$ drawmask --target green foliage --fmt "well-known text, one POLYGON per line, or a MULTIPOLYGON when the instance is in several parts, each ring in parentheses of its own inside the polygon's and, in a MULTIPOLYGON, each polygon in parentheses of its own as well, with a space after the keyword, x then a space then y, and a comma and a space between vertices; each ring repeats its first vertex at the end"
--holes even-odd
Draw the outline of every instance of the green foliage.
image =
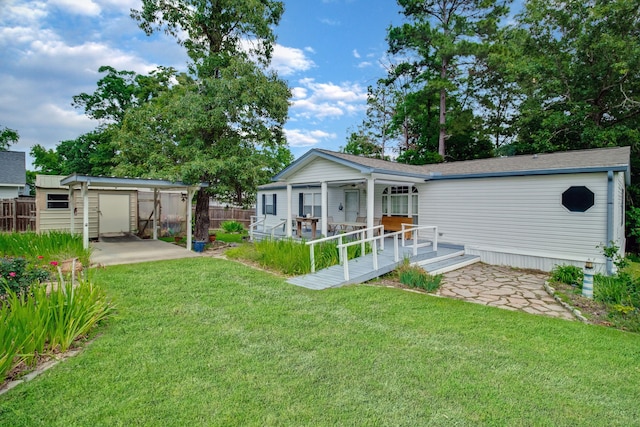
MULTIPOLYGON (((242 259, 258 263, 263 267, 276 270, 288 275, 299 275, 311 273, 310 246, 306 245, 304 241, 299 241, 292 239, 265 239, 257 242, 228 250, 226 254, 229 258, 242 259)), ((339 255, 336 243, 331 241, 314 244, 314 255, 316 271, 339 263, 339 255)), ((352 259, 360 256, 362 250, 360 244, 347 247, 347 258, 352 259)), ((365 253, 370 253, 371 249, 370 244, 365 244, 365 253)))
POLYGON ((400 282, 412 288, 417 288, 422 289, 428 292, 435 292, 439 287, 443 276, 440 274, 433 276, 429 275, 426 271, 418 266, 413 266, 406 262, 397 270, 397 272, 400 282))
POLYGON ((583 276, 584 274, 582 269, 576 266, 570 265, 558 265, 552 270, 551 275, 551 280, 564 283, 570 285, 575 285, 581 289, 583 284, 583 276))
POLYGON ((0 295, 10 291, 21 293, 31 285, 45 281, 50 277, 50 270, 42 265, 37 265, 32 263, 28 263, 26 259, 22 258, 17 258, 5 257, 0 260, 0 295))
POLYGON ((108 317, 113 309, 102 290, 87 281, 81 281, 75 284, 65 283, 61 277, 59 282, 52 285, 37 285, 32 287, 30 292, 16 293, 10 289, 0 305, 0 322, 3 326, 0 331, 0 383, 5 377, 11 368, 21 362, 32 365, 44 354, 68 350, 78 338, 89 333, 94 326, 108 317))
POLYGON ((17 131, 10 129, 6 127, 2 127, 0 130, 0 150, 8 150, 12 144, 17 143, 19 139, 19 135, 17 131))
POLYGON ((221 228, 228 233, 240 233, 244 232, 244 226, 240 222, 232 220, 228 221, 226 221, 222 222, 221 227, 221 228))
POLYGON ((20 233, 0 233, 0 256, 19 257, 23 257, 31 261, 40 260, 43 264, 47 264, 52 261, 61 261, 66 259, 77 258, 84 266, 89 265, 89 261, 90 251, 83 248, 82 234, 72 234, 68 232, 51 231, 44 233, 36 233, 32 232, 20 233))

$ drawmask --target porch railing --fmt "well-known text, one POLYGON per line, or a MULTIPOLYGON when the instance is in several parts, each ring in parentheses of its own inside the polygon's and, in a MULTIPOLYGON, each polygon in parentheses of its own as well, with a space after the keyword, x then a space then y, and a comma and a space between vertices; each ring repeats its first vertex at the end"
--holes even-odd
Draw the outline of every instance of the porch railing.
POLYGON ((275 224, 267 226, 265 223, 266 217, 251 216, 251 223, 249 227, 249 232, 250 238, 253 242, 255 232, 258 232, 258 226, 262 224, 262 234, 270 234, 271 238, 275 238, 275 230, 282 226, 286 224, 286 219, 282 220, 275 224))
POLYGON ((418 255, 418 249, 424 247, 432 245, 434 251, 437 251, 437 236, 438 238, 437 226, 421 226, 417 225, 403 224, 403 230, 387 234, 384 233, 384 226, 380 225, 369 229, 364 229, 325 238, 306 242, 310 249, 311 273, 315 272, 315 261, 314 248, 315 244, 333 240, 338 240, 339 262, 343 265, 345 282, 349 280, 349 271, 347 251, 349 246, 361 245, 361 256, 365 255, 366 244, 370 243, 371 247, 373 270, 378 270, 378 245, 380 250, 384 250, 384 246, 385 238, 393 238, 394 254, 394 262, 400 262, 400 244, 403 247, 411 247, 413 256, 418 255), (433 231, 433 239, 421 242, 419 241, 421 236, 420 232, 428 230, 433 231), (342 238, 357 235, 360 237, 348 242, 343 242, 342 238), (411 245, 407 244, 405 237, 406 232, 411 232, 411 245), (376 229, 381 232, 376 236, 376 229), (370 229, 372 237, 368 237, 370 229))
MULTIPOLYGON (((311 273, 315 272, 315 261, 314 248, 316 244, 322 243, 334 240, 338 240, 338 247, 343 244, 343 239, 352 236, 359 235, 362 237, 356 241, 361 243, 361 252, 364 253, 366 246, 365 237, 368 231, 372 230, 374 235, 377 229, 380 231, 380 236, 384 236, 384 228, 381 224, 380 226, 375 226, 370 229, 365 228, 353 231, 314 240, 305 243, 310 247, 311 273)), ((342 251, 339 251, 339 260, 340 264, 343 264, 343 255, 342 251)), ((384 238, 381 245, 381 249, 384 249, 384 238)))

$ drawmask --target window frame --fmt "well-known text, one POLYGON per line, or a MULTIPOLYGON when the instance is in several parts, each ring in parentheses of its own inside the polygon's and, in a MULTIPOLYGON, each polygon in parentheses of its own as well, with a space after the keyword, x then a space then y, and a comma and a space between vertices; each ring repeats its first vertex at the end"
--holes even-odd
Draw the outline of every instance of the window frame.
POLYGON ((62 210, 69 209, 70 205, 69 194, 53 193, 47 193, 46 196, 47 210, 62 210))

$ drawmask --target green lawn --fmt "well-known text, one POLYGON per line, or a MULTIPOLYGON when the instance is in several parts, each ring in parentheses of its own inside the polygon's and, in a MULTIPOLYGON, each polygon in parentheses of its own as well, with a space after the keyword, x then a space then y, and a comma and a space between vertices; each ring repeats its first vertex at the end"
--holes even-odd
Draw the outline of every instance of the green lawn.
POLYGON ((282 279, 228 261, 203 258, 111 267, 95 271, 95 281, 104 287, 117 306, 118 313, 82 353, 0 397, 0 426, 201 426, 398 425, 621 426, 638 425, 640 411, 640 335, 387 288, 360 285, 325 291, 312 291, 288 285, 282 279))

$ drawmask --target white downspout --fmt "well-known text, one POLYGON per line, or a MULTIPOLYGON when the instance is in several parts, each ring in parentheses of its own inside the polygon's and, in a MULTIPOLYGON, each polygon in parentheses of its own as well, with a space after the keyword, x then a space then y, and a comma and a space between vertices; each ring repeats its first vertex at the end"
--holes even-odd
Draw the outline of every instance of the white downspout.
POLYGON ((292 219, 293 221, 292 214, 292 186, 291 184, 287 184, 287 212, 286 219, 287 217, 286 228, 286 233, 287 237, 291 238, 292 236, 292 219))
POLYGON ((375 179, 371 177, 367 179, 367 218, 368 238, 373 238, 374 215, 375 197, 374 191, 375 187, 375 179))
POLYGON ((321 235, 326 237, 328 234, 328 223, 327 219, 328 215, 328 190, 326 181, 322 181, 321 184, 321 235))

